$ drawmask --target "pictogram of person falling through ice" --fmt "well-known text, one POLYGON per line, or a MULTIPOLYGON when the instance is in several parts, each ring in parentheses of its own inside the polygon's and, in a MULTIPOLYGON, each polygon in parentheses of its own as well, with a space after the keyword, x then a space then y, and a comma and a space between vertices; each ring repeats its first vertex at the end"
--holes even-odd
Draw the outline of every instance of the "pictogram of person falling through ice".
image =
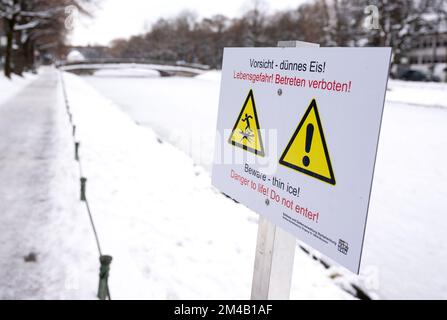
POLYGON ((244 132, 242 129, 240 132, 242 136, 241 141, 241 143, 244 139, 251 142, 251 140, 254 136, 253 132, 250 125, 250 119, 254 119, 253 118, 250 114, 249 116, 246 112, 245 117, 246 118, 241 119, 242 122, 246 122, 246 126, 244 132))

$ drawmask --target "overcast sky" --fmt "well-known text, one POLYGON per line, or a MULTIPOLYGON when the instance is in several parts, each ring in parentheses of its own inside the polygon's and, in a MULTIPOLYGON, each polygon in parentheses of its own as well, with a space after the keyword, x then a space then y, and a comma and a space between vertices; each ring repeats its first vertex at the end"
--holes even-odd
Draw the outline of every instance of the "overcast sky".
MULTIPOLYGON (((118 38, 126 38, 132 35, 140 34, 149 29, 152 23, 161 17, 169 18, 184 10, 189 10, 195 12, 199 17, 207 17, 217 14, 223 14, 230 17, 235 17, 240 16, 243 11, 250 7, 251 0, 222 0, 218 1, 208 0, 103 0, 97 10, 93 19, 77 19, 76 26, 72 34, 70 43, 78 45, 97 44, 107 44, 112 40, 118 38)), ((299 4, 308 0, 264 0, 267 10, 274 12, 274 11, 291 8, 297 8, 299 4)))

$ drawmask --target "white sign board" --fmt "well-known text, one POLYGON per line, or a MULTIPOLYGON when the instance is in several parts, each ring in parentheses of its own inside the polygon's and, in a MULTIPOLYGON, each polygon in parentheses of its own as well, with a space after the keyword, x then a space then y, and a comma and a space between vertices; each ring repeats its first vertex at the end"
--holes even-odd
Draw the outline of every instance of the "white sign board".
POLYGON ((359 269, 381 122, 391 54, 391 48, 225 48, 223 67, 212 182, 219 190, 250 208, 350 270, 357 273, 359 269))

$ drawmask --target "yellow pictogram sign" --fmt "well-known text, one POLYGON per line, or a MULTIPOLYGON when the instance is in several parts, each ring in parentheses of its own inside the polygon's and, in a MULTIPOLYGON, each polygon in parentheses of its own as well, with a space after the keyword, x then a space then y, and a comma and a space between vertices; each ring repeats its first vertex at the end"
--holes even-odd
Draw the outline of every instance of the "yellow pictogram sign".
POLYGON ((228 142, 233 145, 260 156, 265 156, 264 148, 260 131, 260 127, 256 109, 254 96, 252 90, 250 90, 240 113, 237 119, 230 136, 228 142))
POLYGON ((317 106, 316 100, 314 98, 310 104, 288 144, 280 159, 279 163, 290 168, 298 171, 330 184, 335 185, 336 183, 324 134, 317 106))

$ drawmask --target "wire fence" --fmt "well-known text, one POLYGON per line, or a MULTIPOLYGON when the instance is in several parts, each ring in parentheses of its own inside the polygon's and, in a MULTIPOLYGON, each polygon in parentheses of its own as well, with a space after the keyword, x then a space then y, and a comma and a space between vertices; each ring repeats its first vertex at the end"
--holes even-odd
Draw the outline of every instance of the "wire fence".
POLYGON ((89 202, 86 191, 87 183, 87 177, 84 176, 84 172, 82 168, 82 163, 80 153, 81 141, 76 140, 76 133, 77 127, 73 120, 73 114, 72 114, 69 101, 65 83, 63 73, 60 72, 61 83, 66 110, 70 124, 72 128, 72 136, 75 156, 74 157, 78 165, 80 181, 80 200, 84 203, 86 208, 93 233, 94 233, 96 245, 99 253, 100 266, 98 294, 98 298, 102 300, 111 300, 111 296, 108 282, 110 266, 112 259, 111 255, 102 255, 101 244, 89 202))

